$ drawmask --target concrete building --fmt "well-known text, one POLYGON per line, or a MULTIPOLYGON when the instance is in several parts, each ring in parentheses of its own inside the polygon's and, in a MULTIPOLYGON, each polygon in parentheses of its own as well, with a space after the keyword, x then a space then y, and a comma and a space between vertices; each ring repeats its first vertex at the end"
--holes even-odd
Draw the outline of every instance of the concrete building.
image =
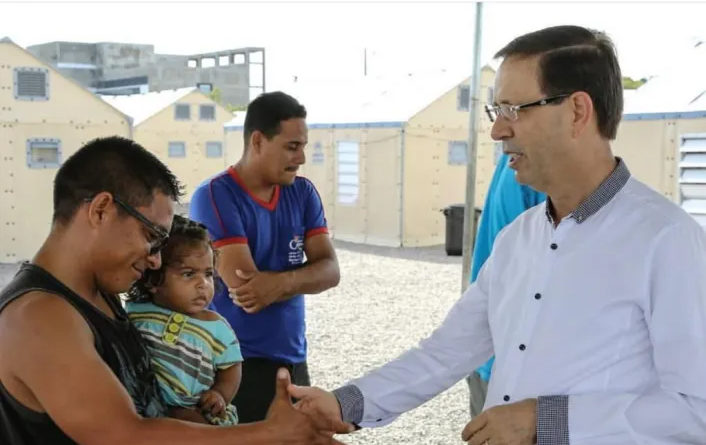
POLYGON ((49 232, 53 209, 52 189, 54 176, 62 162, 84 144, 97 137, 116 135, 130 138, 130 126, 128 117, 33 55, 5 38, 0 41, 0 173, 0 263, 11 263, 30 259, 49 232))
POLYGON ((62 73, 94 92, 114 95, 144 93, 150 91, 170 90, 185 87, 200 87, 206 94, 217 87, 221 93, 222 103, 237 106, 245 105, 265 89, 265 48, 240 48, 193 55, 177 55, 155 54, 153 45, 104 42, 99 43, 51 42, 28 47, 28 50, 45 62, 52 65, 62 73))
POLYGON ((157 155, 172 171, 185 186, 184 202, 188 202, 196 186, 204 179, 224 169, 227 164, 223 149, 224 136, 223 129, 225 123, 232 119, 232 114, 198 89, 193 87, 144 94, 115 96, 100 96, 109 104, 131 117, 133 127, 132 131, 134 140, 157 155))
MULTIPOLYGON (((469 114, 469 79, 450 73, 437 73, 430 75, 413 75, 398 79, 380 79, 368 78, 340 83, 323 81, 299 82, 284 90, 298 99, 308 109, 309 139, 306 164, 300 173, 314 182, 322 198, 330 230, 336 239, 376 245, 417 247, 444 243, 445 236, 445 219, 442 210, 449 205, 465 202, 469 114)), ((483 114, 478 138, 476 203, 481 208, 495 164, 497 145, 489 138, 490 123, 483 114)), ((242 113, 226 126, 226 152, 231 164, 241 156, 243 144, 242 113)), ((493 69, 487 67, 482 70, 482 106, 492 94, 493 69)))
POLYGON ((706 45, 701 44, 693 48, 689 57, 669 72, 654 77, 636 91, 626 102, 625 113, 613 146, 616 154, 625 158, 631 171, 636 177, 681 206, 706 228, 706 45))

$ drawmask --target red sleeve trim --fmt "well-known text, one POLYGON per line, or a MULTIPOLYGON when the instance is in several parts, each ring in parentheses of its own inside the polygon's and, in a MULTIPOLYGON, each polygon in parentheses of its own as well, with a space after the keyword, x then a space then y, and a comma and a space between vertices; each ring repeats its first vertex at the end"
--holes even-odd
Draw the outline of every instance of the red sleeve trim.
POLYGON ((213 242, 214 247, 218 248, 221 247, 232 244, 247 244, 247 238, 245 237, 230 237, 232 238, 227 238, 219 240, 213 242))
POLYGON ((305 238, 306 238, 321 234, 327 234, 329 233, 327 227, 319 227, 321 228, 316 228, 308 231, 307 233, 306 231, 305 238))

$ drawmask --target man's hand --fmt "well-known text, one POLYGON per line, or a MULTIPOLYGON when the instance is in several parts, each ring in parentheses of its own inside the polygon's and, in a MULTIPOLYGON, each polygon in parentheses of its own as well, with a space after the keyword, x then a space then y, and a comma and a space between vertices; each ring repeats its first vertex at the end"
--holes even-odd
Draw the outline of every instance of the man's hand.
POLYGON ((236 288, 229 288, 229 294, 234 303, 240 307, 248 313, 255 313, 260 311, 288 293, 289 286, 288 277, 288 273, 263 271, 245 272, 241 270, 236 270, 236 276, 245 282, 236 288))
POLYGON ((201 393, 200 399, 198 405, 203 412, 207 412, 217 417, 222 417, 225 412, 226 403, 222 395, 217 390, 210 389, 201 393))
POLYGON ((287 389, 290 395, 294 398, 299 400, 295 405, 296 408, 310 416, 320 428, 342 434, 349 433, 355 430, 355 427, 351 424, 342 421, 339 402, 332 393, 316 387, 307 387, 290 384, 287 389))
POLYGON ((276 392, 267 414, 265 422, 275 433, 278 438, 277 444, 306 445, 310 444, 319 445, 344 445, 333 438, 335 424, 330 427, 322 428, 311 418, 294 408, 287 390, 291 384, 289 373, 282 367, 277 373, 276 392))
POLYGON ((471 445, 531 445, 536 443, 536 412, 537 399, 526 399, 516 403, 493 407, 483 412, 466 425, 462 433, 462 440, 466 441, 471 445))

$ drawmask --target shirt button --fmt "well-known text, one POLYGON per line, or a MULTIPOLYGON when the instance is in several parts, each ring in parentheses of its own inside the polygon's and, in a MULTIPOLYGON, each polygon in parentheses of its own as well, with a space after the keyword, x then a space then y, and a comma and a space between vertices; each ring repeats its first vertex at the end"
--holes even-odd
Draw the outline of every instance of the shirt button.
POLYGON ((508 395, 504 395, 503 399, 506 403, 507 402, 510 400, 510 396, 508 395))
POLYGON ((524 344, 520 344, 519 346, 519 350, 522 351, 523 351, 527 348, 526 347, 524 344))
POLYGON ((552 250, 556 250, 558 247, 559 246, 555 243, 552 243, 550 246, 550 247, 552 250))
POLYGON ((541 299, 541 295, 540 293, 536 293, 534 296, 535 299, 537 300, 541 299))

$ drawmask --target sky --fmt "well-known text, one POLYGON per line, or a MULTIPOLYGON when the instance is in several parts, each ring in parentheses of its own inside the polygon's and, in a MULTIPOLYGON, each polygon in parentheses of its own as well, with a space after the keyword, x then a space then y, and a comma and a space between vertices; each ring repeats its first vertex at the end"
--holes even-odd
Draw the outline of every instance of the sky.
MULTIPOLYGON (((0 33, 22 46, 60 40, 89 42, 106 41, 154 44, 156 53, 189 54, 250 46, 266 47, 267 90, 271 90, 297 76, 301 78, 346 78, 363 74, 363 53, 367 53, 368 75, 389 76, 444 69, 465 74, 472 72, 475 6, 473 2, 336 1, 180 2, 161 1, 143 2, 92 1, 4 2, 0 0, 0 33)), ((706 3, 672 2, 483 2, 483 13, 481 62, 491 61, 493 53, 513 38, 526 32, 557 24, 575 24, 605 31, 612 37, 616 45, 624 74, 636 78, 649 77, 677 67, 691 46, 706 36, 703 19, 706 15, 706 3)))

